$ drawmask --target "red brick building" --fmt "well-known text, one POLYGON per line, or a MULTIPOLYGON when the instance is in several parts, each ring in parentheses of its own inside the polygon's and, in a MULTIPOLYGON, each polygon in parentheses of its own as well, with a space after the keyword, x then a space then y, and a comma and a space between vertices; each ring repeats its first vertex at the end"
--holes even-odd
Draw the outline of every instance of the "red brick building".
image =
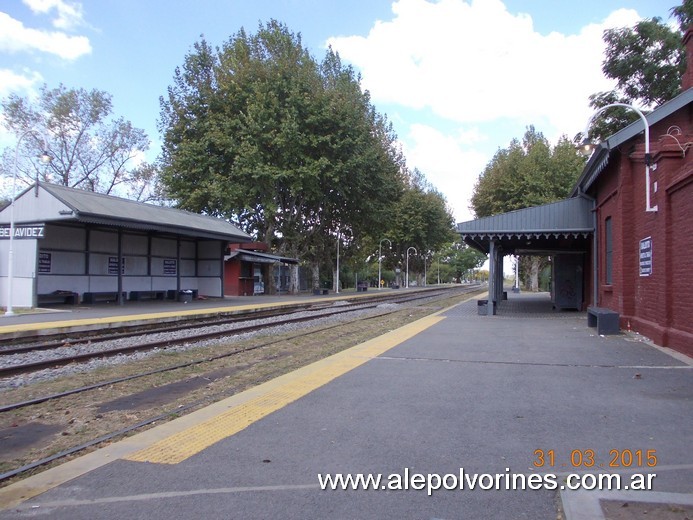
MULTIPOLYGON (((575 195, 581 191, 596 199, 597 271, 597 305, 618 311, 621 328, 636 330, 659 344, 693 354, 693 273, 690 256, 693 245, 693 163, 688 152, 693 142, 693 89, 688 88, 681 95, 660 107, 647 116, 649 126, 650 152, 646 158, 643 132, 634 133, 645 125, 639 121, 608 139, 592 156, 574 191, 575 195), (646 161, 650 164, 649 187, 646 178, 646 161), (650 208, 646 201, 648 188, 650 193, 650 208)), ((588 285, 593 286, 593 278, 588 285)))
POLYGON ((634 330, 650 338, 656 343, 693 355, 693 273, 690 256, 693 245, 693 163, 689 154, 693 138, 693 31, 689 30, 684 39, 689 65, 682 83, 683 93, 646 116, 649 127, 649 157, 645 152, 644 124, 638 121, 601 144, 588 163, 573 193, 585 192, 596 199, 597 273, 597 305, 618 311, 621 327, 634 330), (649 163, 649 186, 646 170, 649 163))
POLYGON ((250 296, 262 294, 275 294, 288 290, 285 272, 286 266, 299 264, 297 259, 270 254, 268 246, 264 243, 257 242, 230 244, 224 259, 224 296, 250 296))
MULTIPOLYGON (((598 145, 585 167, 569 199, 560 202, 458 224, 457 230, 468 244, 490 255, 490 298, 498 303, 502 298, 502 256, 509 254, 543 254, 552 256, 555 272, 569 273, 571 296, 576 286, 580 290, 574 297, 583 310, 589 306, 608 308, 618 313, 621 329, 637 331, 657 343, 693 356, 693 271, 691 257, 693 250, 693 162, 690 155, 693 142, 693 31, 689 30, 684 39, 687 51, 688 69, 684 75, 681 94, 648 114, 645 121, 638 120, 598 145)), ((562 292, 564 281, 555 277, 553 297, 562 292)))

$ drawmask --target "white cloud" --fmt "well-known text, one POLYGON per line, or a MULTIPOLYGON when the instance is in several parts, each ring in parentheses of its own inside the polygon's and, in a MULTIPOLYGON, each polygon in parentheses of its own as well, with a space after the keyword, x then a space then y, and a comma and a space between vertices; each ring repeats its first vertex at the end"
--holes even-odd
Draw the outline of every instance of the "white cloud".
POLYGON ((529 14, 510 14, 501 0, 397 0, 392 5, 393 19, 375 23, 367 36, 332 37, 326 43, 361 72, 363 88, 369 90, 374 104, 392 106, 399 112, 406 108, 417 110, 460 125, 468 129, 453 136, 429 126, 416 125, 400 129, 408 166, 419 168, 436 187, 446 195, 458 221, 472 218, 468 206, 476 178, 498 148, 507 146, 508 142, 494 142, 493 127, 522 128, 515 137, 520 138, 525 127, 532 124, 553 142, 563 133, 571 136, 582 130, 592 111, 588 105, 589 94, 613 88, 613 83, 602 75, 601 68, 604 48, 603 29, 631 25, 641 19, 634 10, 620 8, 600 23, 585 26, 574 34, 551 33, 546 36, 535 31, 529 14), (477 124, 483 126, 486 136, 472 128, 477 124))
POLYGON ((489 161, 485 154, 469 147, 470 136, 474 136, 473 141, 480 139, 475 131, 459 130, 456 135, 447 135, 429 125, 414 124, 402 145, 408 164, 421 170, 435 187, 445 195, 457 222, 473 218, 467 207, 478 175, 489 161))
POLYGON ((500 0, 480 0, 469 3, 459 0, 441 0, 435 3, 424 0, 399 0, 393 4, 394 19, 376 23, 367 36, 334 37, 327 41, 342 57, 362 71, 363 87, 369 90, 375 103, 391 103, 419 109, 427 108, 439 116, 462 123, 491 121, 501 118, 517 119, 529 124, 535 121, 547 121, 564 132, 577 132, 588 116, 587 97, 596 91, 611 89, 611 84, 601 73, 603 47, 602 32, 604 28, 631 24, 640 19, 635 11, 623 9, 615 12, 601 24, 588 25, 575 35, 552 34, 542 35, 534 30, 531 18, 525 14, 511 15, 500 0))
POLYGON ((11 70, 7 69, 0 69, 0 98, 4 98, 11 93, 26 92, 33 92, 35 86, 44 80, 43 78, 38 72, 25 70, 23 74, 18 74, 11 70))
POLYGON ((80 26, 84 25, 83 11, 82 4, 75 2, 67 2, 63 0, 23 0, 26 5, 35 13, 40 14, 49 14, 54 8, 57 12, 57 17, 52 22, 54 27, 63 30, 72 30, 80 26))
POLYGON ((87 37, 81 36, 69 36, 64 33, 55 31, 49 32, 25 27, 22 22, 14 19, 4 13, 0 12, 0 51, 9 52, 29 51, 36 50, 56 55, 67 60, 73 60, 83 55, 91 53, 91 46, 87 37))

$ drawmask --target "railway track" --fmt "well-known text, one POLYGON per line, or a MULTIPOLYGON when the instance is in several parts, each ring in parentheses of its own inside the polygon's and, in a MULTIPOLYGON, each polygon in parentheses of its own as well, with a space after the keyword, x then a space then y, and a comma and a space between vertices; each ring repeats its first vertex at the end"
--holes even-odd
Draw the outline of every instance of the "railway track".
MULTIPOLYGON (((232 358, 254 351, 264 352, 264 348, 279 343, 305 339, 314 334, 320 334, 333 329, 336 336, 342 335, 341 328, 357 322, 361 325, 370 320, 401 312, 401 307, 397 309, 385 309, 381 312, 365 317, 361 316, 351 320, 301 331, 288 335, 284 334, 279 337, 265 337, 259 341, 252 341, 250 345, 230 350, 221 354, 205 357, 184 363, 175 364, 146 372, 137 373, 49 395, 44 395, 20 402, 0 406, 0 414, 4 415, 34 405, 84 393, 90 403, 96 394, 87 393, 93 390, 111 388, 122 383, 140 379, 149 385, 147 376, 180 370, 197 365, 209 367, 200 370, 207 370, 225 358, 232 358)), ((149 418, 105 435, 101 435, 89 441, 36 461, 0 474, 0 483, 7 480, 70 455, 74 454, 106 441, 114 439, 153 423, 162 421, 191 409, 204 405, 210 401, 206 397, 203 402, 193 402, 176 406, 171 412, 159 413, 149 418)), ((432 291, 424 293, 400 295, 395 299, 387 299, 390 303, 428 299, 434 302, 479 291, 479 287, 469 287, 458 290, 450 291, 432 291)), ((358 305, 342 305, 335 309, 329 310, 330 315, 346 312, 355 308, 375 307, 383 303, 383 299, 358 305)), ((324 317, 324 313, 319 316, 303 317, 298 319, 304 322, 324 317)), ((271 356, 261 353, 262 359, 271 360, 271 356)), ((218 398, 226 397, 219 394, 218 398)))
MULTIPOLYGON (((300 312, 318 312, 325 309, 332 309, 340 305, 359 305, 360 303, 347 300, 315 302, 265 310, 254 309, 245 311, 222 312, 214 316, 179 318, 174 321, 132 325, 125 323, 108 329, 76 331, 52 334, 26 335, 20 338, 0 339, 0 356, 35 351, 59 348, 67 343, 74 345, 92 342, 127 338, 163 332, 183 331, 203 327, 241 323, 251 320, 268 319, 300 312)), ((403 294, 399 293, 369 296, 365 299, 369 303, 412 301, 456 289, 429 289, 429 290, 403 294)), ((466 286, 464 290, 478 286, 466 286)))
MULTIPOLYGON (((393 303, 411 302, 448 293, 448 289, 429 291, 369 299, 368 302, 326 306, 322 305, 303 309, 312 314, 295 317, 299 312, 293 309, 288 314, 280 309, 270 313, 264 313, 263 319, 272 322, 242 324, 249 321, 258 322, 257 314, 251 314, 243 318, 238 317, 210 320, 203 324, 198 322, 192 323, 172 324, 168 326, 124 332, 120 331, 74 339, 67 338, 62 340, 30 345, 9 347, 0 350, 0 379, 9 377, 86 361, 157 349, 162 349, 177 345, 193 343, 243 334, 278 326, 306 322, 358 310, 372 309, 386 302, 393 303), (49 352, 54 355, 35 361, 14 361, 20 355, 30 355, 36 352, 49 352), (100 344, 107 345, 111 341, 137 337, 137 342, 122 346, 99 348, 100 344), (82 344, 89 344, 89 352, 62 354, 70 348, 82 344), (166 337, 162 339, 148 339, 165 333, 187 331, 187 333, 176 337, 166 337)), ((464 291, 473 290, 473 287, 462 289, 464 291)))

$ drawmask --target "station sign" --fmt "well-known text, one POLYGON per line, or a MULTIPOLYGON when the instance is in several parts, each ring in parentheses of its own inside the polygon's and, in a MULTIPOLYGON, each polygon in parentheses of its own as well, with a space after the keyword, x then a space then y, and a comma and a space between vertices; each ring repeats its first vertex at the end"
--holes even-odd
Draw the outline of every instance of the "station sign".
POLYGON ((653 260, 652 243, 652 237, 648 237, 639 241, 639 273, 641 277, 646 276, 650 276, 652 273, 653 260))
MULTIPOLYGON (((43 238, 45 229, 43 224, 38 225, 14 225, 14 239, 36 239, 43 238)), ((0 228, 0 239, 10 239, 10 225, 2 225, 0 228)))
POLYGON ((47 274, 51 273, 52 261, 52 254, 45 252, 40 252, 38 260, 38 272, 42 274, 47 274))

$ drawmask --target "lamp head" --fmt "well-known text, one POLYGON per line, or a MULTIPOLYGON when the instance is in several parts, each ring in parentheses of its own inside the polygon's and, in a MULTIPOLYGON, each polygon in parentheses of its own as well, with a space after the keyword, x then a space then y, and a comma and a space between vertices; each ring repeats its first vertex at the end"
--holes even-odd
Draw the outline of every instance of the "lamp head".
POLYGON ((39 157, 40 161, 44 164, 48 164, 52 161, 52 157, 47 150, 44 150, 39 157))
POLYGON ((594 143, 585 135, 585 137, 581 143, 576 147, 578 152, 584 156, 589 157, 594 151, 597 145, 594 143))

